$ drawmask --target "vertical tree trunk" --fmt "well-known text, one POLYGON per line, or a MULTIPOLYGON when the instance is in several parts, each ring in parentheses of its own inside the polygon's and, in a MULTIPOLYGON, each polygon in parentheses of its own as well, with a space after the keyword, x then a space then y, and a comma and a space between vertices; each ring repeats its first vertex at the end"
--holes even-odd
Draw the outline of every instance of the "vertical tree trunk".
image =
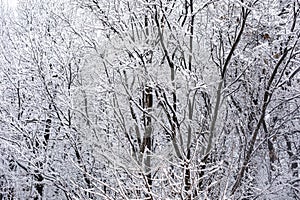
MULTIPOLYGON (((152 184, 151 164, 151 154, 150 156, 152 149, 152 124, 150 115, 144 114, 144 123, 145 131, 143 139, 141 146, 140 151, 142 155, 146 154, 144 162, 145 166, 145 169, 146 179, 148 186, 148 190, 151 190, 152 184)), ((143 92, 143 96, 144 108, 145 109, 147 113, 151 112, 153 104, 153 92, 151 87, 150 86, 146 86, 143 92)), ((150 197, 147 193, 146 197, 150 199, 150 197)))
MULTIPOLYGON (((300 149, 299 147, 297 148, 295 153, 293 153, 292 144, 292 143, 289 139, 287 135, 285 137, 287 148, 287 154, 289 155, 290 165, 290 169, 292 173, 292 175, 295 181, 292 182, 291 184, 292 184, 294 188, 299 188, 300 183, 299 178, 299 168, 297 156, 298 155, 300 154, 300 149)), ((292 194, 295 198, 296 200, 297 198, 297 191, 296 189, 292 189, 294 190, 294 194, 292 194)))
MULTIPOLYGON (((184 171, 185 169, 184 177, 185 185, 185 189, 186 193, 188 193, 190 191, 191 187, 191 183, 190 178, 191 175, 189 163, 190 159, 191 149, 190 151, 191 145, 192 131, 191 124, 189 124, 188 127, 187 146, 186 159, 185 166, 186 164, 184 171)), ((190 16, 191 14, 189 28, 190 29, 189 48, 188 67, 188 69, 191 73, 192 69, 193 47, 194 27, 194 20, 195 16, 194 13, 193 0, 190 0, 189 6, 190 10, 190 16)), ((193 105, 192 105, 194 100, 190 100, 189 98, 188 105, 188 116, 190 121, 192 121, 193 115, 193 105)), ((189 200, 191 197, 191 195, 187 194, 187 199, 188 198, 189 200)))
MULTIPOLYGON (((142 149, 143 153, 146 153, 145 164, 145 169, 147 181, 149 189, 150 190, 151 190, 152 184, 151 163, 151 157, 150 155, 152 151, 152 123, 151 118, 149 115, 145 115, 144 118, 145 133, 144 135, 143 144, 144 148, 142 149)), ((144 90, 144 109, 145 109, 148 114, 152 111, 153 101, 153 91, 151 86, 147 85, 146 86, 144 90)), ((149 25, 147 13, 146 13, 144 18, 145 28, 146 33, 145 34, 146 43, 148 44, 150 32, 149 29, 149 25)), ((151 64, 152 60, 151 59, 147 61, 151 64)))
MULTIPOLYGON (((37 192, 37 194, 34 198, 34 200, 38 200, 43 198, 44 183, 43 182, 44 178, 40 170, 43 169, 43 163, 42 161, 38 161, 36 164, 36 167, 37 169, 34 175, 34 178, 36 182, 35 184, 35 188, 37 192)), ((46 150, 50 136, 50 132, 51 124, 52 121, 49 116, 46 120, 46 126, 45 124, 43 143, 43 147, 42 149, 46 151, 46 150)), ((37 150, 40 144, 37 140, 36 145, 37 150)), ((50 104, 49 109, 51 109, 51 105, 50 104)))
MULTIPOLYGON (((152 148, 152 130, 151 117, 147 115, 145 124, 146 126, 145 133, 146 139, 145 137, 146 142, 146 146, 148 150, 146 158, 146 170, 148 183, 150 187, 152 186, 151 169, 151 162, 150 155, 152 148)), ((148 87, 145 89, 146 97, 146 109, 150 112, 152 108, 153 104, 152 88, 148 87)))

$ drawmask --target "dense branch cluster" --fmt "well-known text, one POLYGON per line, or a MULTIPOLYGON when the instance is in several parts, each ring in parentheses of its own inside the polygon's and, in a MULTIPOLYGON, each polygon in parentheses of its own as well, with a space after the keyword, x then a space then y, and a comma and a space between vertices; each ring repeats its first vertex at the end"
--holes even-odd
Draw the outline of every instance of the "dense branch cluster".
POLYGON ((300 199, 300 123, 300 44, 300 4, 298 0, 273 1, 251 0, 113 0, 19 0, 16 9, 1 3, 0 15, 0 199, 205 199, 300 199))

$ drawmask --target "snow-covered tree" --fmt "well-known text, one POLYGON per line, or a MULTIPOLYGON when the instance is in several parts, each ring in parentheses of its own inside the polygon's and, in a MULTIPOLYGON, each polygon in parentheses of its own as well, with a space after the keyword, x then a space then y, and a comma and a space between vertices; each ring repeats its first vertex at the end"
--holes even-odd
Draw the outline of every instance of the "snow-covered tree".
POLYGON ((285 1, 237 0, 202 1, 196 0, 114 0, 90 0, 82 1, 60 0, 20 0, 14 15, 1 6, 1 43, 0 76, 1 80, 0 133, 0 194, 2 198, 65 199, 299 199, 299 71, 299 2, 294 0, 285 1))

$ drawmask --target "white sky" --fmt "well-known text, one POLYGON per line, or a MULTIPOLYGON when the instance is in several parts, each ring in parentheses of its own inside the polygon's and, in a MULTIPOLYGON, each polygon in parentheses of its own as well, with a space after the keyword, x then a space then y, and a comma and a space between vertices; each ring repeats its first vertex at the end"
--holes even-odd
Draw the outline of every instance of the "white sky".
POLYGON ((6 0, 8 5, 11 7, 16 7, 18 0, 6 0))

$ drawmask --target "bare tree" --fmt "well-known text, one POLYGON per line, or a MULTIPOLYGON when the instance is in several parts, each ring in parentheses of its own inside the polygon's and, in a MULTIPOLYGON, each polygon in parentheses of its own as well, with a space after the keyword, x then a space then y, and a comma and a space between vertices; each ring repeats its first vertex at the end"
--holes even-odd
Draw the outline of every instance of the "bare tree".
POLYGON ((224 1, 175 0, 75 1, 68 0, 30 1, 24 0, 19 3, 18 14, 9 18, 7 11, 1 10, 1 30, 0 91, 1 95, 0 116, 0 173, 0 198, 67 199, 297 199, 299 195, 299 82, 299 1, 269 1, 251 0, 224 1))

